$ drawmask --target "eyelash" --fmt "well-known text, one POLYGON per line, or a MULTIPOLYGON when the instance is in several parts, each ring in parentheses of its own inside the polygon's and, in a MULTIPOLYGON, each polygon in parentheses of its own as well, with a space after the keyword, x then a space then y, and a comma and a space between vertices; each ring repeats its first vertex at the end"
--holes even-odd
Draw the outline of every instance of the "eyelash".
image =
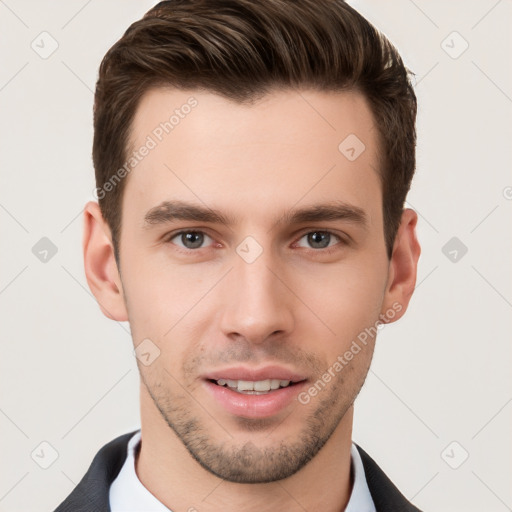
MULTIPOLYGON (((339 249, 338 246, 341 242, 341 245, 348 245, 348 241, 341 236, 327 229, 316 229, 303 232, 297 240, 300 240, 305 236, 312 233, 319 233, 328 234, 338 239, 339 243, 325 248, 317 249, 310 248, 309 251, 315 253, 326 255, 328 255, 339 249)), ((212 238, 208 233, 198 229, 189 229, 185 230, 181 230, 170 234, 163 239, 166 244, 171 243, 171 241, 178 236, 187 233, 197 233, 205 235, 212 238)), ((206 249, 203 247, 192 249, 185 248, 176 245, 177 251, 187 254, 198 252, 202 249, 206 249)))

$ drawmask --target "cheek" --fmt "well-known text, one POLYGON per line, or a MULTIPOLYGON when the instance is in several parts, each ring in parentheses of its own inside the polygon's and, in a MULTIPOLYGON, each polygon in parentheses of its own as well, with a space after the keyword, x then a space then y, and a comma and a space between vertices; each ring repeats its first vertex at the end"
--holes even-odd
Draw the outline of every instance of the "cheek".
POLYGON ((212 298, 206 295, 218 279, 215 272, 207 273, 203 272, 199 273, 196 269, 179 266, 145 264, 135 265, 131 269, 126 261, 126 278, 123 283, 128 310, 131 333, 135 347, 150 340, 159 356, 150 366, 141 366, 141 370, 147 375, 160 375, 160 378, 172 378, 162 373, 164 368, 180 381, 184 379, 181 369, 181 362, 188 357, 187 354, 197 355, 202 349, 198 345, 203 330, 208 328, 211 318, 205 313, 204 308, 212 298))
POLYGON ((312 320, 319 324, 315 330, 327 343, 331 348, 331 352, 340 352, 368 327, 373 326, 378 319, 381 310, 386 280, 385 268, 376 262, 371 265, 365 262, 345 263, 334 266, 320 268, 315 272, 309 271, 307 280, 303 278, 297 278, 293 289, 300 290, 297 294, 314 314, 299 315, 311 325, 312 320))
POLYGON ((134 264, 130 269, 127 261, 126 268, 127 280, 122 280, 129 305, 130 321, 142 328, 151 329, 153 333, 159 337, 166 335, 197 305, 214 282, 214 276, 199 273, 189 266, 172 265, 154 261, 150 262, 146 261, 142 264, 134 264))

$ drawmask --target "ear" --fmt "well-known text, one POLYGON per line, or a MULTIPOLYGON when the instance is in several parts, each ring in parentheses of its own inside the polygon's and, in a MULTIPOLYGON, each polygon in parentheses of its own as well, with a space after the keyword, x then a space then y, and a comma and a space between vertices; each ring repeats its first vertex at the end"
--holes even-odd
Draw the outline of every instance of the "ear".
POLYGON ((83 250, 85 273, 90 290, 94 295, 104 315, 113 320, 120 321, 127 321, 128 317, 124 299, 121 280, 115 259, 110 229, 103 218, 98 202, 90 201, 85 205, 84 213, 83 250))
POLYGON ((417 239, 415 230, 418 218, 416 212, 411 209, 405 209, 402 214, 401 221, 394 244, 392 255, 389 263, 388 278, 380 317, 383 323, 390 323, 395 321, 402 317, 406 310, 415 288, 417 273, 417 267, 421 249, 417 239), (392 319, 385 313, 394 310, 392 319))

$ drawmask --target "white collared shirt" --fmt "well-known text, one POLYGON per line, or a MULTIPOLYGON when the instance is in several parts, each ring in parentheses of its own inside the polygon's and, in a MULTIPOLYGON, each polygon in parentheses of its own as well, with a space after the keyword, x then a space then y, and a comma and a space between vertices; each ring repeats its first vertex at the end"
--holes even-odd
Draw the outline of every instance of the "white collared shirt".
MULTIPOLYGON (((129 441, 127 448, 127 458, 118 475, 111 485, 109 493, 110 504, 112 512, 172 512, 155 497, 140 481, 135 470, 135 451, 141 439, 141 430, 138 430, 129 441)), ((356 446, 352 442, 351 449, 351 462, 354 473, 354 482, 350 498, 344 512, 377 512, 368 487, 361 458, 356 446)))

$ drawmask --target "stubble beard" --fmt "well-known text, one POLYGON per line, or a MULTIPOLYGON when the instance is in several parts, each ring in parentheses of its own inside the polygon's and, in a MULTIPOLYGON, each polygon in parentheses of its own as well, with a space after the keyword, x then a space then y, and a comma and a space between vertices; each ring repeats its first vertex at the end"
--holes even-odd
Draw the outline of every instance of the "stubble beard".
MULTIPOLYGON (((317 406, 310 411, 299 434, 290 440, 282 439, 275 445, 259 447, 250 441, 237 445, 235 438, 231 431, 205 412, 190 395, 173 393, 160 383, 148 385, 142 372, 141 378, 148 392, 167 425, 172 429, 194 459, 205 469, 218 477, 230 482, 251 484, 272 482, 290 477, 301 469, 322 449, 334 432, 357 396, 365 379, 366 373, 356 387, 355 392, 347 394, 345 379, 339 376, 315 398, 317 406), (212 430, 222 431, 225 441, 215 441, 212 430), (204 420, 193 412, 195 408, 204 413, 204 420)), ((274 437, 282 425, 274 420, 264 419, 250 419, 240 417, 236 419, 237 429, 247 432, 268 432, 268 437, 274 437)), ((296 408, 304 407, 297 401, 289 415, 292 416, 296 408)), ((288 415, 281 422, 289 421, 288 415)))

